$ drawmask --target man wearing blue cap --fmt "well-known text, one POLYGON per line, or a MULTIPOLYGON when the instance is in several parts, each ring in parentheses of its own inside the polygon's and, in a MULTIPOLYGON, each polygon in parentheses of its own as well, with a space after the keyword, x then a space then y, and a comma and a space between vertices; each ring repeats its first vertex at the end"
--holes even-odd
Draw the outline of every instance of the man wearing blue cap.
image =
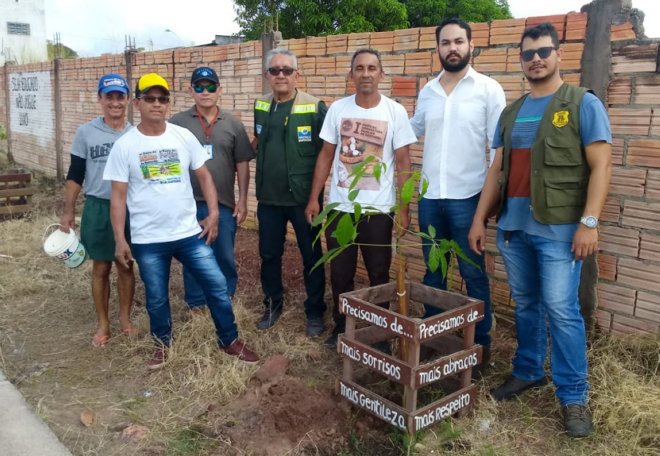
MULTIPOLYGON (((115 259, 115 246, 110 217, 111 183, 103 180, 103 174, 110 151, 115 141, 132 127, 126 120, 129 88, 123 76, 116 74, 106 74, 98 80, 98 102, 101 107, 102 115, 79 127, 73 139, 70 162, 65 189, 64 209, 60 221, 60 230, 67 232, 75 227, 75 207, 78 196, 82 190, 86 196, 81 225, 81 238, 92 261, 92 294, 97 312, 98 328, 92 340, 93 347, 102 347, 108 342, 110 335, 110 325, 108 316, 110 288, 110 275, 112 263, 115 259)), ((133 336, 136 332, 129 319, 134 295, 135 280, 131 264, 126 267, 115 261, 117 269, 117 289, 120 307, 119 314, 121 332, 133 336)))
MULTIPOLYGON (((195 69, 192 74, 190 92, 195 104, 189 109, 173 116, 169 122, 189 129, 206 150, 208 157, 206 164, 213 178, 218 197, 219 209, 219 226, 218 237, 211 245, 218 263, 227 281, 228 294, 232 297, 235 293, 238 279, 235 261, 234 246, 237 226, 243 222, 247 215, 247 194, 249 182, 249 162, 255 156, 243 124, 233 115, 219 108, 221 88, 217 74, 212 68, 204 66, 195 69), (236 202, 234 189, 237 176, 239 195, 236 202)), ((188 269, 184 268, 185 301, 192 311, 201 311, 206 303, 203 291, 188 269)), ((209 208, 204 198, 199 181, 193 171, 190 175, 197 208, 197 221, 205 220, 209 213, 209 208)))

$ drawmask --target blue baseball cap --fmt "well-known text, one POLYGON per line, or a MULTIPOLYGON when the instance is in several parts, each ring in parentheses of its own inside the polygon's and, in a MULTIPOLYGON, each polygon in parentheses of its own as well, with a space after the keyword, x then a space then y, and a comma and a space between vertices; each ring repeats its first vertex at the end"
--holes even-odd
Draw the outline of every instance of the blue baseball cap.
POLYGON ((106 94, 114 91, 121 92, 125 94, 129 94, 129 88, 128 84, 126 80, 122 75, 116 74, 111 73, 103 75, 99 80, 98 85, 98 93, 104 93, 106 94))
POLYGON ((199 67, 193 71, 191 78, 191 84, 195 84, 200 81, 207 80, 213 83, 217 84, 219 83, 219 79, 216 72, 212 68, 208 67, 199 67))

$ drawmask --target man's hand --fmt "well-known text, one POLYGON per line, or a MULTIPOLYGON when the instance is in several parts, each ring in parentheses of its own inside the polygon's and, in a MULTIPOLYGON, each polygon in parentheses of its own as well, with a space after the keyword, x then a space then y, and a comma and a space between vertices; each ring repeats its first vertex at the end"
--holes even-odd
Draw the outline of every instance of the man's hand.
POLYGON ((485 250, 486 238, 486 227, 485 223, 475 220, 474 220, 470 229, 468 236, 468 240, 470 248, 478 255, 482 255, 485 250))
POLYGON ((582 260, 588 256, 597 252, 598 246, 598 230, 595 228, 589 228, 580 223, 574 236, 571 251, 574 252, 576 260, 582 260))
POLYGON ((233 214, 233 218, 235 216, 237 225, 241 225, 245 220, 247 216, 247 204, 246 200, 239 200, 235 206, 233 214))
POLYGON ((60 230, 66 233, 68 233, 70 229, 75 229, 75 215, 71 212, 65 210, 61 216, 59 224, 60 226, 60 230))
POLYGON ((310 225, 311 225, 313 221, 318 215, 320 211, 320 206, 317 200, 310 200, 307 205, 305 211, 305 215, 306 219, 310 225))
POLYGON ((132 255, 130 247, 124 238, 116 242, 115 255, 115 259, 122 267, 126 268, 130 268, 134 261, 132 255))
POLYGON ((218 233, 218 229, 219 213, 216 211, 210 211, 208 217, 200 221, 199 223, 203 230, 198 237, 200 239, 206 237, 206 244, 209 245, 214 242, 217 237, 218 233))

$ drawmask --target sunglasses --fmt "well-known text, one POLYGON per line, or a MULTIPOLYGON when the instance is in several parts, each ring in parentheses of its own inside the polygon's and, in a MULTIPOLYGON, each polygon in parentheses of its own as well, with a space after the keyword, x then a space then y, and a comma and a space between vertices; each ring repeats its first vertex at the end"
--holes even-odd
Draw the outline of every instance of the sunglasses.
POLYGON ((151 104, 155 102, 157 99, 160 104, 168 104, 170 100, 170 96, 157 96, 159 97, 146 95, 141 97, 138 99, 142 100, 147 103, 151 104))
POLYGON ((199 94, 203 93, 205 89, 210 93, 214 93, 218 90, 218 85, 216 84, 210 84, 205 86, 194 84, 193 87, 194 91, 199 94))
POLYGON ((545 59, 549 57, 554 49, 556 48, 552 47, 543 47, 536 49, 531 49, 523 51, 520 53, 522 61, 528 62, 532 61, 537 53, 541 59, 545 59))
POLYGON ((289 76, 294 73, 295 69, 290 67, 285 67, 279 68, 271 67, 267 69, 268 73, 273 76, 277 76, 281 71, 285 76, 289 76))

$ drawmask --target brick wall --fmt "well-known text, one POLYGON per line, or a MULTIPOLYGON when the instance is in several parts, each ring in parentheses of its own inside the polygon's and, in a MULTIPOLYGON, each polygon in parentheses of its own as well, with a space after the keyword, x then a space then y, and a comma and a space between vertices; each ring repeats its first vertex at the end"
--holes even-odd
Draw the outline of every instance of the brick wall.
MULTIPOLYGON (((608 93, 614 136, 614 168, 611 192, 603 214, 602 253, 599 257, 600 277, 598 323, 604 328, 621 334, 636 331, 656 333, 660 325, 660 221, 660 121, 653 111, 660 98, 660 77, 656 72, 658 43, 637 41, 631 22, 611 27, 613 75, 608 93)), ((380 90, 403 104, 412 116, 418 91, 441 70, 435 48, 434 27, 387 32, 365 33, 285 40, 279 46, 288 48, 298 56, 301 73, 298 87, 331 103, 355 90, 346 79, 352 53, 360 47, 372 47, 381 51, 387 76, 380 90)), ((214 67, 220 75, 223 88, 222 107, 241 118, 250 134, 253 129, 252 102, 261 91, 261 42, 249 42, 214 47, 190 48, 134 54, 132 67, 133 85, 138 75, 154 71, 161 73, 171 84, 173 91, 172 113, 190 107, 192 101, 187 92, 191 70, 202 64, 214 67)), ((565 81, 579 85, 587 19, 586 13, 570 13, 550 16, 472 24, 476 50, 472 63, 476 70, 490 75, 501 83, 510 102, 529 89, 519 66, 517 45, 524 27, 548 21, 558 28, 564 51, 561 67, 565 81)), ((61 101, 61 147, 66 171, 70 145, 77 126, 98 114, 96 103, 96 82, 101 75, 110 71, 126 74, 124 55, 107 55, 101 57, 62 61, 60 73, 61 101)), ((494 245, 495 229, 490 227, 488 233, 486 266, 491 278, 491 291, 496 311, 502 315, 512 315, 513 308, 503 263, 494 245)), ((54 161, 55 145, 37 149, 27 138, 12 136, 11 150, 18 163, 55 175, 55 167, 43 167, 54 161)), ((420 280, 424 271, 421 249, 408 248, 408 274, 412 280, 420 280)), ((0 87, 0 122, 6 121, 5 84, 0 87)), ((422 145, 411 148, 413 165, 420 168, 422 145)), ((257 204, 251 184, 249 206, 253 223, 257 204)), ((455 267, 451 276, 454 288, 464 288, 455 267)), ((31 70, 26 67, 5 67, 6 74, 31 70)), ((413 226, 417 226, 416 208, 412 208, 413 226)), ((51 69, 50 64, 40 64, 51 69)))

